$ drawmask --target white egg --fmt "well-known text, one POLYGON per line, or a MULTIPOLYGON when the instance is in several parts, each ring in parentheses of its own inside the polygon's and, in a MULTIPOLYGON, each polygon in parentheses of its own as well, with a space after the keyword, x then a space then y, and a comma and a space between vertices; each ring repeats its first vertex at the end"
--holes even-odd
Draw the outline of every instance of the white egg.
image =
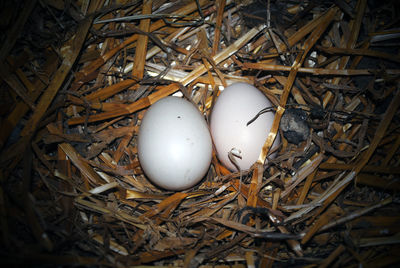
MULTIPOLYGON (((210 127, 211 133, 216 149, 219 160, 228 168, 232 171, 237 171, 236 165, 227 157, 229 153, 233 148, 241 152, 241 158, 233 156, 241 170, 248 169, 257 161, 263 145, 266 140, 274 120, 274 112, 267 112, 262 114, 253 122, 247 126, 247 123, 257 115, 261 110, 273 106, 263 93, 253 86, 249 84, 240 82, 232 84, 224 89, 219 96, 213 108, 210 121, 210 127)), ((274 143, 275 147, 279 142, 279 136, 277 136, 274 143)))
POLYGON ((212 152, 212 142, 209 130, 206 122, 196 107, 191 103, 185 99, 169 96, 158 101, 149 108, 145 114, 139 130, 138 143, 138 151, 139 161, 144 172, 149 179, 155 184, 163 188, 170 190, 181 190, 189 188, 195 185, 204 177, 208 170, 211 162, 212 152))

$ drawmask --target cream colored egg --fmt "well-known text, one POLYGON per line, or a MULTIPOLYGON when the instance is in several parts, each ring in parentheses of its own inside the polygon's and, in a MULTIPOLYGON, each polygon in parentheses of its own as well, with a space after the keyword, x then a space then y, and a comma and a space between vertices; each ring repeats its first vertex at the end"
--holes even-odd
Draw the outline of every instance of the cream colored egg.
MULTIPOLYGON (((260 90, 247 83, 234 83, 223 90, 219 96, 212 110, 210 126, 211 133, 216 149, 219 160, 228 168, 232 171, 236 171, 237 169, 228 156, 229 152, 233 149, 241 152, 241 158, 234 157, 240 169, 244 170, 248 169, 257 161, 263 145, 266 140, 274 120, 275 112, 267 112, 262 114, 253 122, 247 126, 247 123, 258 114, 261 110, 272 106, 271 103, 260 90)), ((278 145, 280 140, 279 135, 275 138, 274 146, 278 145)))
POLYGON ((143 119, 139 130, 138 145, 138 153, 140 164, 146 175, 153 183, 163 188, 170 190, 183 190, 191 187, 198 183, 206 174, 210 166, 212 154, 212 143, 210 133, 206 122, 201 114, 195 106, 187 100, 176 97, 167 97, 160 100, 151 106, 146 113, 143 119))

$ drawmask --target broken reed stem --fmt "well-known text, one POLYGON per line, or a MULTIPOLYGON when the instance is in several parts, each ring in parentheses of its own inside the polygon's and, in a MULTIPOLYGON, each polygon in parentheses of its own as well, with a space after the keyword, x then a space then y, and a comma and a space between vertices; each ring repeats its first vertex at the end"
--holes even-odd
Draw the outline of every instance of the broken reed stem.
MULTIPOLYGON (((310 74, 318 76, 361 76, 359 75, 366 76, 372 76, 381 71, 377 69, 338 69, 340 70, 330 69, 317 68, 299 67, 298 72, 310 74)), ((251 63, 247 62, 242 64, 244 68, 261 70, 272 71, 283 71, 290 72, 291 67, 281 65, 258 63, 251 63)), ((384 71, 389 75, 396 75, 400 74, 400 70, 394 69, 388 69, 384 71)))
POLYGON ((353 49, 347 48, 327 47, 317 46, 317 49, 329 54, 340 54, 353 55, 357 55, 375 57, 388 60, 391 61, 400 62, 400 56, 395 55, 378 51, 375 51, 367 49, 353 49))
POLYGON ((211 56, 213 56, 217 53, 220 41, 220 37, 221 31, 222 22, 224 14, 224 10, 226 2, 226 0, 218 0, 217 3, 218 8, 217 11, 217 15, 215 28, 213 44, 212 49, 211 56))

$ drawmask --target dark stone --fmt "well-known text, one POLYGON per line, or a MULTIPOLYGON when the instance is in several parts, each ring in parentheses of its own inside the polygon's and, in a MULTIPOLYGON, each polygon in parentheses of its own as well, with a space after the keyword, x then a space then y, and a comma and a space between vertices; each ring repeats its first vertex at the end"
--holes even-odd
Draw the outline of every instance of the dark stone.
POLYGON ((307 114, 304 110, 295 108, 290 108, 285 111, 282 117, 280 123, 280 127, 282 131, 285 138, 291 143, 296 144, 301 142, 307 139, 310 133, 309 127, 307 123, 307 114))

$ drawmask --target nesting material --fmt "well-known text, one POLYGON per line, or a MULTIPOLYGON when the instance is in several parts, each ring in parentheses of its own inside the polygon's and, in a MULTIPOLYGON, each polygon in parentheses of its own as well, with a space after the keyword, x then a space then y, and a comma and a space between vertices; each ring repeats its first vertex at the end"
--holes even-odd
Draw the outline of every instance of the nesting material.
MULTIPOLYGON (((400 98, 399 3, 395 1, 340 0, 334 1, 240 1, 222 0, 128 1, 43 0, 39 1, 6 1, 0 4, 0 76, 1 80, 0 117, 0 187, 1 263, 14 266, 88 266, 133 267, 141 265, 191 267, 355 266, 394 266, 400 262, 398 192, 400 188, 400 143, 399 112, 400 98), (194 186, 176 191, 160 188, 147 178, 138 158, 138 138, 142 121, 149 106, 170 95, 180 96, 189 102, 209 126, 212 110, 222 89, 236 82, 253 84, 271 103, 270 107, 261 107, 245 122, 252 124, 265 112, 274 110, 273 122, 251 167, 233 172, 223 165, 213 147, 210 166, 201 172, 206 175, 194 186)), ((188 160, 193 167, 199 164, 188 158, 166 168, 176 172, 188 160)), ((241 157, 238 148, 232 148, 230 158, 241 157)), ((156 152, 164 152, 162 143, 156 152)))

